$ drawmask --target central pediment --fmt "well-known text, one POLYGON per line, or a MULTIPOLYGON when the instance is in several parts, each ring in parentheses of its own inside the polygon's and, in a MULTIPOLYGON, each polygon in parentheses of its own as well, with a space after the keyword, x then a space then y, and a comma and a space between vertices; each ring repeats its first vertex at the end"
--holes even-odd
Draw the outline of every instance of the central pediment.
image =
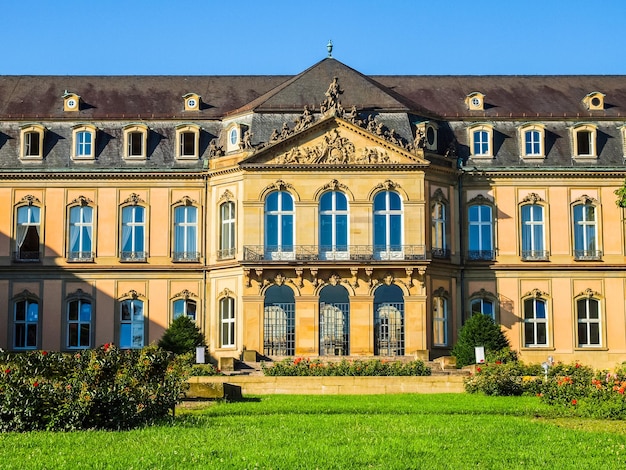
POLYGON ((401 165, 411 165, 426 166, 430 163, 423 158, 422 150, 414 150, 410 152, 401 146, 390 141, 339 117, 331 116, 317 122, 310 127, 278 142, 272 143, 257 151, 240 162, 242 166, 263 167, 283 166, 356 165, 360 166, 401 165))

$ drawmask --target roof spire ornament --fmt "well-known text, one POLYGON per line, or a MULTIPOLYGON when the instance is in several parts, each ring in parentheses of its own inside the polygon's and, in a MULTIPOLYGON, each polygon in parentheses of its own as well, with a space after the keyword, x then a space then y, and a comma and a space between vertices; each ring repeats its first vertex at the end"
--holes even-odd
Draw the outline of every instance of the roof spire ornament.
POLYGON ((329 40, 329 41, 326 47, 327 47, 328 53, 328 57, 331 58, 332 58, 332 51, 333 47, 332 40, 329 40))

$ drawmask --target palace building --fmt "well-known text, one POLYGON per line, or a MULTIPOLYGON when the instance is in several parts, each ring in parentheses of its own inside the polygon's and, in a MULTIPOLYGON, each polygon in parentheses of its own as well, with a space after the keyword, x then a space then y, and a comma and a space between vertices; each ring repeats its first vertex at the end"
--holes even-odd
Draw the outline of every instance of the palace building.
POLYGON ((626 170, 626 76, 366 76, 329 56, 295 76, 0 76, 0 347, 7 350, 45 349, 70 351, 111 342, 128 349, 158 341, 173 318, 187 314, 203 329, 213 358, 239 357, 247 350, 271 358, 287 356, 407 356, 428 359, 449 355, 464 321, 477 311, 494 317, 523 361, 579 361, 597 367, 612 367, 626 359, 626 215, 615 192, 623 187, 626 170))

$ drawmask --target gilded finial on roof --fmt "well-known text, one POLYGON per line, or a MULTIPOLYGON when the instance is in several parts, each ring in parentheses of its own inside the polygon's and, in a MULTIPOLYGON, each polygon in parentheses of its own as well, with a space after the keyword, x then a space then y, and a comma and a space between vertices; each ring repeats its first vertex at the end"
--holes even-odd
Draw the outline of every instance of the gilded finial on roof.
POLYGON ((329 41, 326 47, 327 47, 328 53, 328 57, 331 58, 332 58, 332 51, 333 47, 332 40, 329 40, 329 41))

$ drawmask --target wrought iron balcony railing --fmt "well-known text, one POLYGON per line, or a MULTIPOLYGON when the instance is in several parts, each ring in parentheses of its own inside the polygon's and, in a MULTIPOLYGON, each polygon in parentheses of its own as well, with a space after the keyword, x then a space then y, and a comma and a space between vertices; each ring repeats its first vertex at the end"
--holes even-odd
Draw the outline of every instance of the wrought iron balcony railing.
POLYGON ((121 251, 120 254, 120 261, 133 262, 141 262, 146 261, 147 257, 147 253, 143 251, 121 251))
POLYGON ((67 260, 74 262, 89 262, 93 261, 95 256, 94 252, 88 251, 70 251, 68 253, 67 260))
POLYGON ((495 259, 495 250, 470 250, 467 254, 467 259, 470 261, 491 261, 495 259))
POLYGON ((234 247, 230 248, 217 250, 217 258, 218 260, 231 259, 235 257, 236 249, 234 247))
POLYGON ((200 252, 194 252, 183 251, 179 252, 173 252, 172 256, 172 260, 176 262, 195 262, 199 261, 200 257, 200 252))
POLYGON ((427 260, 425 247, 421 245, 399 245, 383 246, 359 245, 327 247, 314 245, 296 245, 280 247, 276 246, 249 245, 244 246, 243 259, 245 261, 349 261, 422 260, 427 260))
POLYGON ((549 255, 548 251, 540 250, 522 250, 521 256, 523 261, 546 261, 549 259, 549 255))
POLYGON ((21 250, 14 252, 14 261, 21 262, 40 262, 40 251, 27 251, 21 250))
POLYGON ((601 260, 602 256, 602 250, 574 250, 574 256, 575 260, 583 261, 588 260, 601 260))
POLYGON ((436 258, 445 259, 450 258, 450 251, 449 249, 441 248, 432 248, 431 250, 431 254, 432 258, 436 258))

